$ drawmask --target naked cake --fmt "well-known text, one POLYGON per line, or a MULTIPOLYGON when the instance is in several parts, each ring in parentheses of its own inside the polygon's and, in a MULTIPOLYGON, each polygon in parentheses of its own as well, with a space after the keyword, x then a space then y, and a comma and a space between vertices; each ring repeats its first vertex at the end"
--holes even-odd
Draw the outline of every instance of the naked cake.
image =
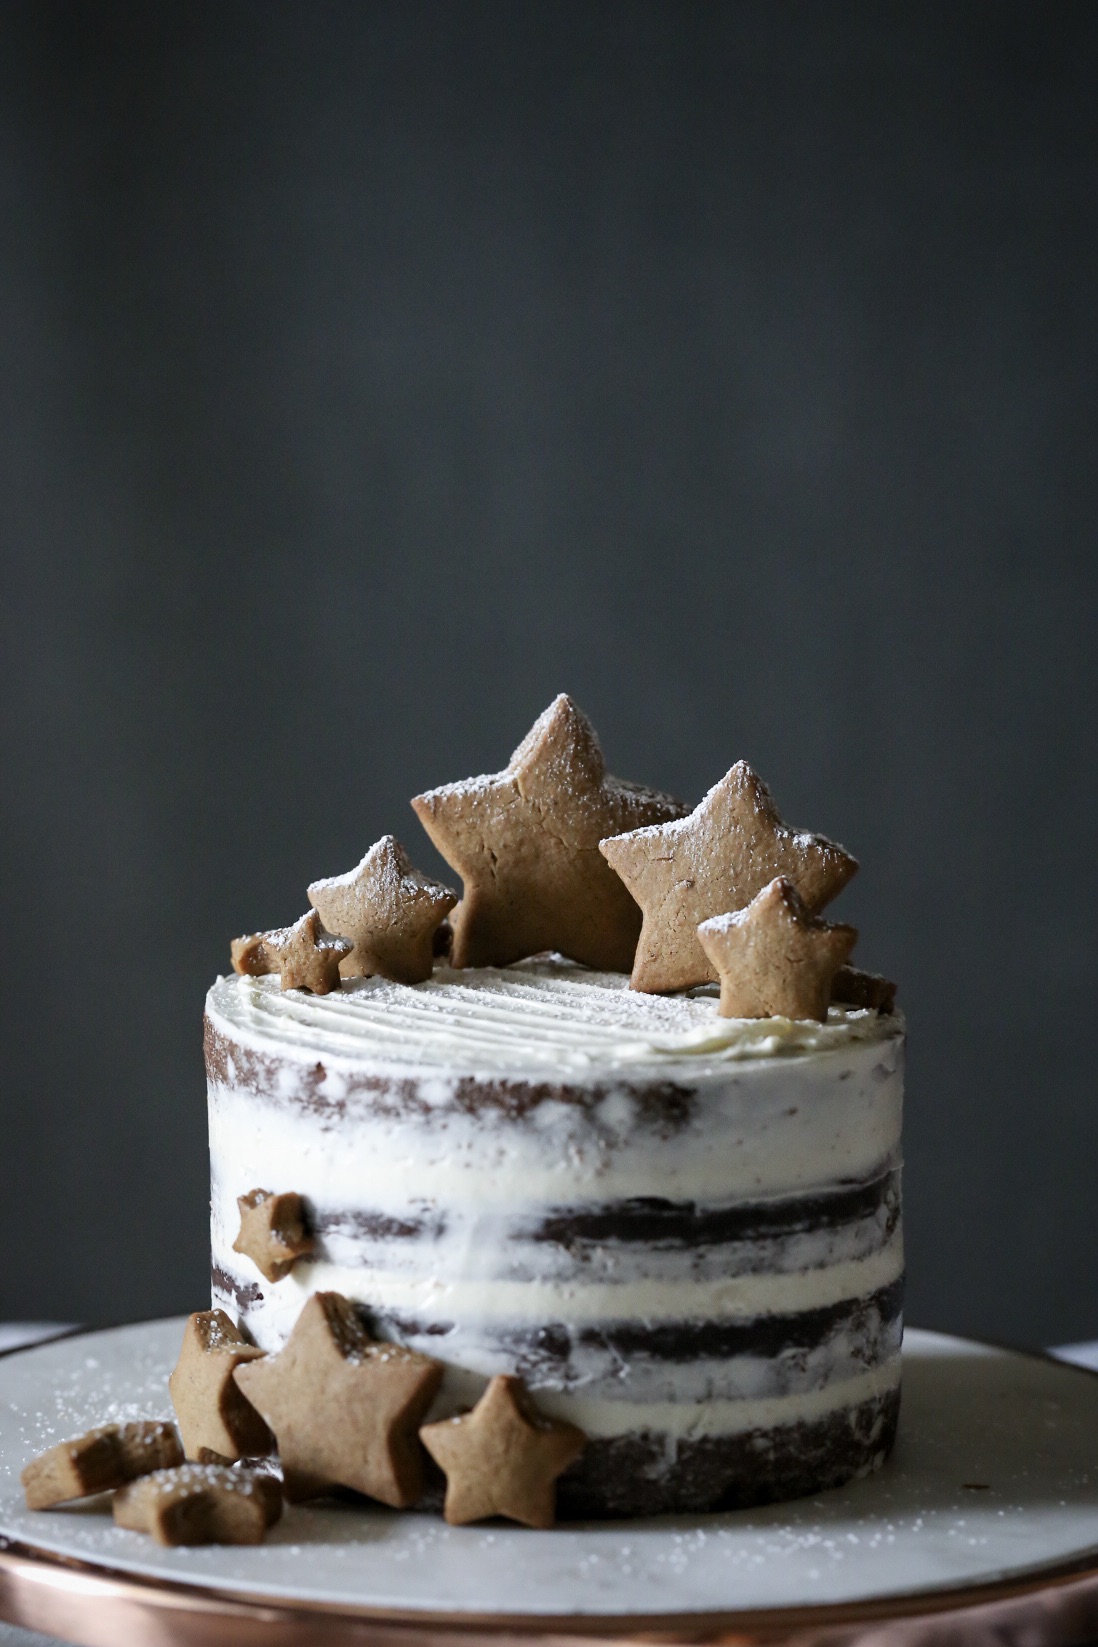
POLYGON ((415 810, 464 883, 459 895, 418 874, 388 836, 351 873, 313 884, 309 917, 234 943, 234 972, 217 980, 205 1004, 211 1160, 213 1300, 263 1352, 280 1351, 315 1293, 351 1300, 371 1339, 403 1346, 442 1364, 430 1420, 466 1411, 500 1373, 517 1382, 545 1421, 576 1427, 585 1444, 556 1482, 559 1515, 626 1516, 738 1506, 814 1492, 876 1468, 890 1451, 899 1409, 903 1271, 899 1165, 904 1027, 887 984, 848 965, 855 933, 819 917, 857 866, 835 843, 784 826, 762 782, 741 762, 691 812, 668 797, 607 776, 591 727, 564 697, 543 715, 502 772, 427 792, 415 810), (273 1230, 275 1261, 244 1234, 257 1207, 273 1230), (271 1223, 277 1197, 289 1223, 271 1223))

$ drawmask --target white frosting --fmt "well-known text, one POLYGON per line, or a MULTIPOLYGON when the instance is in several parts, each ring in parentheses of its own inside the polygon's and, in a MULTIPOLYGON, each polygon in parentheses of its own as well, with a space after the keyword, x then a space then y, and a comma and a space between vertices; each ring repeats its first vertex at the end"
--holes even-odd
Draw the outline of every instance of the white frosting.
POLYGON ((439 1069, 452 1072, 524 1075, 552 1073, 559 1079, 596 1071, 654 1075, 678 1064, 698 1070, 736 1062, 844 1049, 858 1042, 880 1042, 898 1033, 900 1020, 869 1010, 832 1006, 826 1024, 779 1019, 721 1019, 713 986, 670 997, 633 992, 626 975, 592 972, 557 958, 506 968, 454 970, 441 965, 427 982, 410 986, 376 978, 346 980, 328 996, 281 988, 275 975, 221 977, 208 996, 207 1013, 217 1026, 246 1045, 340 1063, 439 1069))
MULTIPOLYGON (((489 1106, 472 1114, 453 1101, 459 1078, 434 1077, 418 1089, 434 1099, 429 1110, 388 1113, 367 1093, 350 1093, 343 1112, 328 1120, 281 1098, 281 1076, 292 1100, 295 1067, 281 1070, 273 1091, 263 1095, 219 1085, 210 1088, 210 1138, 214 1175, 235 1217, 235 1197, 254 1187, 289 1184, 325 1207, 367 1207, 399 1213, 412 1206, 523 1211, 644 1196, 722 1204, 740 1198, 789 1194, 843 1181, 864 1181, 898 1162, 902 1101, 902 1048, 895 1038, 887 1043, 856 1041, 824 1058, 759 1058, 698 1076, 690 1116, 677 1129, 656 1133, 619 1070, 609 1090, 600 1085, 590 1107, 545 1097, 521 1123, 489 1106)), ((344 1076, 326 1068, 322 1094, 343 1094, 344 1076)))
POLYGON ((826 1024, 720 1019, 713 990, 665 998, 632 992, 624 976, 592 973, 562 961, 543 962, 457 973, 443 966, 421 986, 355 979, 325 998, 280 989, 276 978, 224 978, 209 992, 207 1015, 224 1040, 225 1080, 211 1080, 212 1244, 215 1263, 238 1289, 260 1288, 247 1307, 247 1325, 265 1349, 284 1343, 308 1293, 325 1288, 358 1299, 447 1365, 442 1405, 475 1396, 492 1373, 515 1369, 516 1344, 534 1344, 543 1325, 570 1338, 564 1359, 520 1363, 540 1402, 597 1436, 651 1428, 673 1440, 817 1418, 890 1389, 897 1379, 898 1325, 868 1328, 857 1309, 903 1275, 902 1235, 884 1206, 849 1224, 693 1248, 607 1241, 594 1254, 536 1235, 539 1220, 623 1203, 686 1203, 702 1209, 816 1194, 831 1187, 866 1184, 900 1164, 903 1020, 834 1008, 826 1024), (617 1356, 603 1323, 743 1323, 850 1305, 849 1322, 811 1350, 681 1360, 617 1356), (272 1286, 232 1247, 239 1225, 236 1197, 258 1188, 297 1191, 336 1226, 321 1256, 272 1286), (355 1214, 400 1222, 400 1234, 355 1225, 355 1214), (526 1092, 525 1107, 509 1107, 504 1089, 510 1081, 526 1092))

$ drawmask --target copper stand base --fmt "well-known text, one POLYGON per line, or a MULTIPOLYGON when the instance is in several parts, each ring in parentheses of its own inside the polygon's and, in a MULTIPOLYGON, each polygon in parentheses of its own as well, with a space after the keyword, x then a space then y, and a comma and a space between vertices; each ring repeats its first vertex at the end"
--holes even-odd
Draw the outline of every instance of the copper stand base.
POLYGON ((367 1647, 590 1647, 594 1636, 628 1647, 677 1642, 698 1647, 871 1647, 1082 1647, 1098 1641, 1098 1569, 1067 1571, 1030 1580, 857 1605, 746 1613, 665 1615, 661 1617, 526 1619, 379 1613, 265 1602, 200 1587, 145 1581, 0 1541, 0 1619, 87 1647, 367 1647))

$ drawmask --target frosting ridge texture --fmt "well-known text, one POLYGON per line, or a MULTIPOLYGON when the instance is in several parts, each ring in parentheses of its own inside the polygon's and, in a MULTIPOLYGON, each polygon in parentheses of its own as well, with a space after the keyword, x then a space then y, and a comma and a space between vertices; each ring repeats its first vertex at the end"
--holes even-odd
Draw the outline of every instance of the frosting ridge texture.
POLYGON ((632 992, 625 974, 589 971, 557 957, 540 957, 511 967, 456 970, 440 965, 426 982, 410 987, 378 977, 347 980, 327 997, 280 990, 276 978, 228 976, 217 981, 207 1001, 208 1017, 238 1037, 328 1059, 511 1074, 607 1072, 621 1068, 653 1073, 679 1062, 697 1069, 734 1060, 807 1054, 838 1049, 855 1042, 888 1040, 902 1031, 902 1019, 866 1009, 832 1006, 826 1023, 785 1019, 721 1019, 716 1012, 716 990, 708 987, 679 997, 632 992))

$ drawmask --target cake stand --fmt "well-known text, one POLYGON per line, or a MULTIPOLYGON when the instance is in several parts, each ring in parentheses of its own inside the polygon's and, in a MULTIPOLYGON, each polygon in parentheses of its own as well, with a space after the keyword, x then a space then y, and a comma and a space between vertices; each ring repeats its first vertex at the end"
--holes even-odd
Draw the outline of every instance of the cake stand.
POLYGON ((861 1643, 884 1647, 978 1641, 1045 1647, 1098 1640, 1098 1376, 1048 1359, 915 1330, 907 1334, 900 1440, 886 1469, 844 1488, 788 1504, 712 1516, 572 1525, 541 1533, 502 1524, 453 1529, 434 1517, 328 1505, 292 1506, 261 1548, 161 1549, 144 1537, 115 1527, 103 1502, 53 1512, 26 1511, 17 1479, 24 1461, 46 1446, 106 1420, 168 1415, 166 1380, 181 1341, 182 1321, 163 1321, 62 1338, 0 1359, 0 1617, 92 1647, 142 1647, 230 1643, 235 1647, 467 1647, 488 1641, 556 1647, 595 1636, 623 1641, 861 1643))

